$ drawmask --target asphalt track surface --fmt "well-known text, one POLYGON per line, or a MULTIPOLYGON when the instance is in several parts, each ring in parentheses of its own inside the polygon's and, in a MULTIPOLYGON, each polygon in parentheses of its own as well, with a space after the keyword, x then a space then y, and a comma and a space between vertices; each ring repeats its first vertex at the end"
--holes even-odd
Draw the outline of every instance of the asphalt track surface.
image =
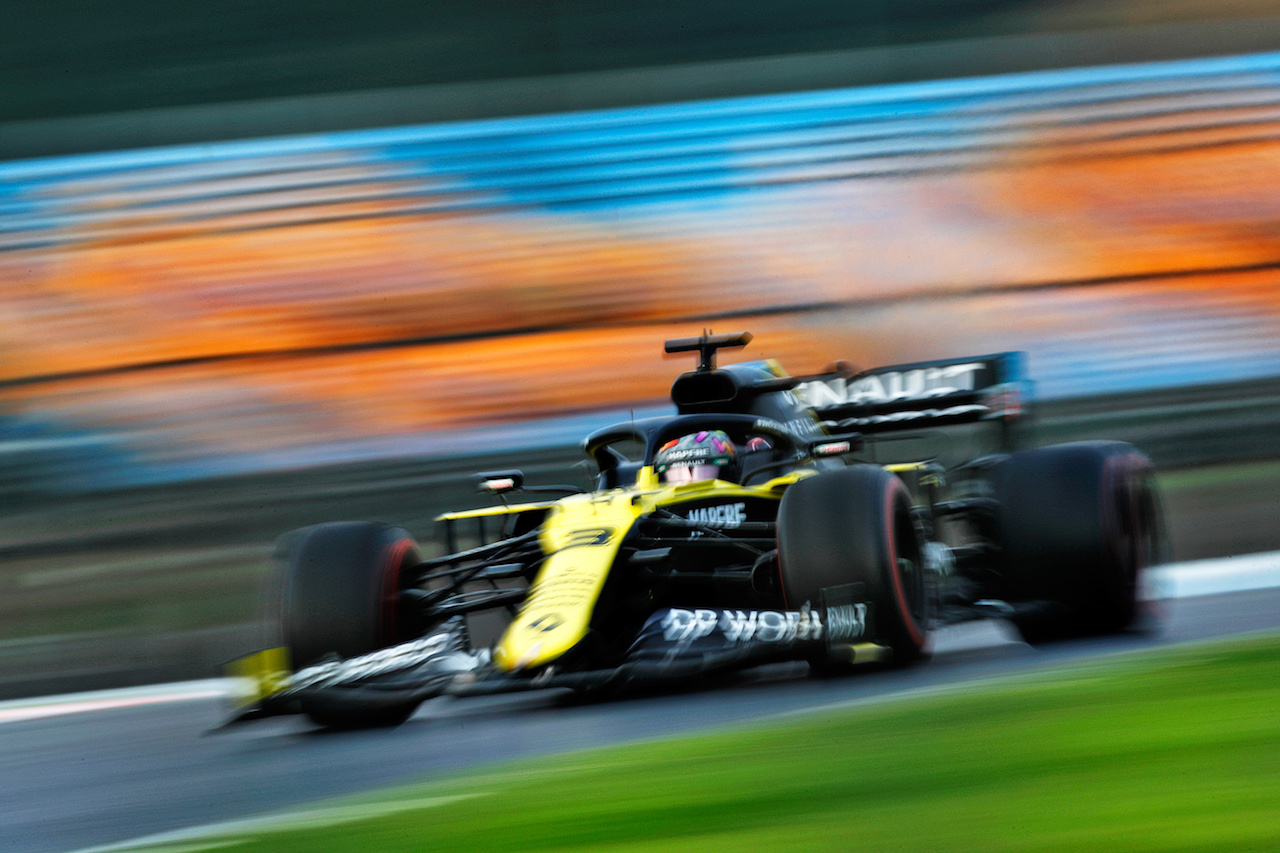
POLYGON ((1099 656, 1280 628, 1280 553, 1208 563, 1192 578, 1166 579, 1153 590, 1160 618, 1157 631, 1032 649, 999 622, 974 623, 940 631, 932 661, 904 671, 867 672, 836 679, 806 679, 804 665, 770 667, 713 689, 580 705, 553 691, 465 700, 436 699, 426 703, 408 723, 391 730, 332 732, 315 729, 299 718, 277 718, 211 733, 226 711, 223 682, 198 682, 155 688, 0 704, 0 849, 10 853, 56 853, 86 850, 200 826, 291 809, 326 798, 435 777, 493 762, 638 740, 684 734, 796 712, 938 687, 956 687, 1099 656))

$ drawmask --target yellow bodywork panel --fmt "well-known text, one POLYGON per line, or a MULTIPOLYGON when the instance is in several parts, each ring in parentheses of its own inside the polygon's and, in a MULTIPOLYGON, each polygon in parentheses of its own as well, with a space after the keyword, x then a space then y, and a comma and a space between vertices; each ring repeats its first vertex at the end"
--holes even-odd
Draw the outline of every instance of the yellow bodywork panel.
POLYGON ((618 490, 598 495, 566 498, 550 511, 541 538, 542 549, 549 554, 532 586, 520 612, 508 627, 493 652, 493 662, 500 670, 513 671, 541 665, 555 659, 574 646, 585 636, 595 603, 612 566, 622 540, 641 511, 633 502, 634 492, 618 490))
POLYGON ((556 501, 547 501, 495 506, 463 511, 445 513, 436 517, 434 521, 453 521, 466 519, 494 517, 506 515, 514 515, 522 512, 542 510, 556 505, 556 501))
POLYGON ((644 468, 638 478, 637 489, 621 489, 563 499, 552 508, 544 522, 541 543, 547 557, 519 613, 508 627, 493 650, 493 664, 503 671, 518 671, 551 663, 586 637, 595 604, 617 557, 621 543, 636 520, 659 506, 713 496, 770 495, 799 478, 795 473, 758 486, 744 487, 720 481, 707 481, 675 486, 661 486, 650 468, 644 468))
POLYGON ((287 684, 290 673, 289 653, 287 648, 275 647, 258 651, 232 661, 228 666, 228 674, 238 682, 232 697, 233 702, 238 708, 255 704, 282 691, 287 684))

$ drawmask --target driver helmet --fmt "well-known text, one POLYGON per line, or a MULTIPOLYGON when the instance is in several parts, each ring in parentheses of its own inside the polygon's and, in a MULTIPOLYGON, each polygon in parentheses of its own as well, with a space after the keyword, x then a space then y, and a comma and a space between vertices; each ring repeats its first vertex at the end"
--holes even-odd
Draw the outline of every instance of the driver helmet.
POLYGON ((684 483, 707 479, 729 479, 735 462, 735 446, 726 433, 720 430, 705 430, 683 436, 668 442, 661 447, 655 456, 654 467, 665 483, 684 483))

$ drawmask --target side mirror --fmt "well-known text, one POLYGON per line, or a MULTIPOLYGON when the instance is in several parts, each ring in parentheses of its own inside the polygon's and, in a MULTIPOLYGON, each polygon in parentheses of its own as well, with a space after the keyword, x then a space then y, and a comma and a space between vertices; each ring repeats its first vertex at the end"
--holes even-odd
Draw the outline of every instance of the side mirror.
POLYGON ((488 472, 478 474, 479 481, 478 486, 478 491, 493 494, 504 494, 509 492, 521 490, 524 485, 524 475, 522 471, 515 469, 511 470, 488 472))

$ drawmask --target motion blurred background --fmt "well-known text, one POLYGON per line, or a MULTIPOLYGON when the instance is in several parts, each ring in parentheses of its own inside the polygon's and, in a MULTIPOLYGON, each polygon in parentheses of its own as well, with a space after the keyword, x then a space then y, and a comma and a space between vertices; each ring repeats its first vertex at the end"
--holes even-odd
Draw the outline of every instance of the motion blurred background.
MULTIPOLYGON (((1271 2, 983 0, 735 2, 467 2, 124 3, 54 0, 7 8, 0 87, 0 696, 204 676, 261 641, 260 605, 273 537, 292 526, 339 518, 382 518, 429 538, 437 511, 475 503, 467 473, 511 463, 561 481, 586 430, 634 412, 663 411, 671 378, 687 365, 662 358, 660 341, 709 329, 756 334, 742 359, 773 357, 798 374, 843 357, 864 365, 1023 349, 1038 387, 1043 440, 1098 436, 1135 440, 1166 470, 1280 458, 1280 52, 1280 21, 1271 2)), ((1280 547, 1276 466, 1261 465, 1248 524, 1225 532, 1212 519, 1238 489, 1170 495, 1171 511, 1197 520, 1170 530, 1181 558, 1280 547)))

